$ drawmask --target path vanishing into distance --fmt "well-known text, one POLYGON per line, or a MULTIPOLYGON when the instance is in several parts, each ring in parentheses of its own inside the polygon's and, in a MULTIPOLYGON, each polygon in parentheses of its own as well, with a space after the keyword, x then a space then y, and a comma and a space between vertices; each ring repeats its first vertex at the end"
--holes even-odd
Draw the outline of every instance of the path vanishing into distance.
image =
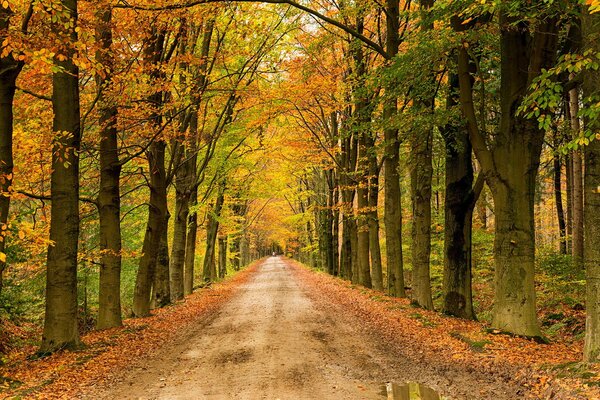
MULTIPOLYGON (((493 376, 466 373, 458 367, 456 371, 424 365, 378 337, 377 333, 346 312, 341 306, 320 301, 316 289, 305 286, 295 273, 292 265, 278 257, 269 257, 229 301, 216 312, 202 320, 187 332, 149 358, 141 360, 118 376, 104 388, 96 388, 82 397, 88 399, 376 399, 389 398, 385 388, 386 382, 418 381, 436 389, 450 398, 465 398, 515 399, 519 389, 493 376)), ((438 399, 434 395, 425 399, 438 399)))

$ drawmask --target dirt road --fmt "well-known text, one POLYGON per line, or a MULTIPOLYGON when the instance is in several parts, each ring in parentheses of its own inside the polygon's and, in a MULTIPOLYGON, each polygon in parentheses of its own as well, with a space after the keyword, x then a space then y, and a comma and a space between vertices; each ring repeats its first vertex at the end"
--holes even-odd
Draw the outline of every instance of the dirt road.
MULTIPOLYGON (((218 313, 205 320, 172 345, 151 358, 139 362, 137 366, 120 377, 108 390, 90 395, 85 398, 127 399, 383 399, 382 388, 386 381, 404 382, 425 369, 415 369, 407 359, 383 345, 357 321, 334 305, 318 304, 311 300, 306 288, 301 285, 286 262, 276 257, 268 259, 239 291, 218 313)), ((460 381, 451 382, 446 378, 424 377, 431 386, 449 385, 453 386, 465 384, 460 381)), ((490 398, 504 398, 503 388, 494 383, 490 398)))

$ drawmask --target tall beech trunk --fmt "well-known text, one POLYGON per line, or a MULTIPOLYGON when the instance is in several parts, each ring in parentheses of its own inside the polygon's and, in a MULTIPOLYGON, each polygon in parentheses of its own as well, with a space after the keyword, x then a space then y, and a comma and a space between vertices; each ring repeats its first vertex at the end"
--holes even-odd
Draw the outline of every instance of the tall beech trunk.
MULTIPOLYGON (((385 122, 384 135, 385 144, 384 175, 385 195, 384 216, 387 256, 388 291, 391 296, 405 297, 402 245, 402 224, 401 193, 399 167, 399 161, 400 145, 398 135, 398 129, 390 125, 397 112, 397 99, 387 95, 383 105, 383 118, 385 122)), ((399 0, 386 0, 386 52, 391 60, 397 55, 400 42, 399 37, 399 0)), ((388 87, 389 91, 393 92, 393 87, 388 87)), ((394 83, 390 81, 390 86, 394 83)))
POLYGON ((430 278, 431 225, 431 185, 433 172, 432 163, 432 131, 427 131, 424 137, 411 139, 412 158, 411 181, 412 215, 413 213, 412 230, 412 301, 425 309, 433 309, 430 278))
MULTIPOLYGON (((572 152, 572 209, 573 213, 572 254, 575 264, 579 267, 583 267, 584 240, 583 201, 583 164, 582 151, 578 149, 572 152)), ((574 88, 569 91, 569 113, 571 128, 574 137, 578 137, 581 133, 581 126, 579 116, 579 92, 578 88, 574 88)))
POLYGON ((214 281, 216 277, 215 264, 215 249, 218 230, 219 226, 219 222, 218 220, 220 216, 224 201, 225 184, 221 184, 219 188, 219 194, 218 192, 216 203, 209 212, 208 219, 206 245, 206 250, 203 267, 203 280, 206 282, 210 282, 214 281))
POLYGON ((369 210, 368 214, 369 236, 369 240, 372 275, 372 285, 375 290, 383 291, 383 276, 379 232, 378 200, 379 192, 379 168, 377 156, 374 150, 375 142, 375 138, 369 135, 367 145, 371 148, 368 152, 368 166, 369 174, 368 197, 369 210))
MULTIPOLYGON (((432 158, 433 144, 433 127, 425 127, 426 131, 419 132, 418 137, 411 137, 411 149, 412 163, 411 174, 412 226, 412 301, 425 309, 433 309, 430 278, 431 225, 431 199, 433 172, 432 158)), ((434 2, 433 0, 419 0, 422 13, 421 29, 425 31, 433 29, 433 23, 427 15, 434 2)), ((427 94, 417 101, 415 106, 423 113, 433 113, 434 99, 427 94)), ((433 71, 424 79, 433 80, 433 71)))
POLYGON ((369 252, 370 248, 369 225, 369 220, 368 181, 368 162, 366 136, 366 132, 360 132, 358 162, 358 174, 360 178, 357 190, 358 221, 357 226, 358 276, 358 283, 368 288, 372 287, 369 252))
MULTIPOLYGON (((357 192, 357 259, 358 263, 357 282, 368 288, 372 287, 369 254, 368 195, 369 171, 367 137, 367 132, 371 127, 372 104, 364 86, 367 69, 366 62, 362 46, 357 40, 353 40, 350 45, 350 50, 354 64, 354 70, 355 80, 352 87, 352 97, 354 108, 351 128, 358 139, 358 150, 357 169, 356 174, 358 183, 357 192)), ((361 34, 364 30, 364 17, 361 11, 356 19, 356 30, 361 34)))
MULTIPOLYGON (((483 177, 479 177, 477 183, 474 188, 472 157, 472 147, 465 126, 448 126, 443 132, 446 151, 446 161, 445 165, 446 173, 445 191, 444 262, 443 289, 443 313, 467 319, 476 319, 472 299, 472 218, 475 205, 484 183, 483 177)), ((448 98, 448 108, 458 105, 458 75, 451 74, 449 80, 451 92, 448 98)))
POLYGON ((244 234, 244 218, 247 212, 247 201, 242 201, 238 196, 235 197, 236 201, 232 206, 232 211, 234 215, 242 226, 239 230, 232 234, 230 242, 230 260, 233 267, 235 271, 239 270, 241 266, 241 246, 242 238, 244 234))
MULTIPOLYGON (((0 100, 0 226, 3 232, 8 232, 7 226, 11 195, 10 190, 13 180, 13 102, 16 89, 16 80, 23 67, 23 63, 16 61, 12 55, 0 58, 0 100)), ((1 7, 0 12, 0 32, 5 32, 9 29, 11 13, 10 9, 1 7)), ((0 261, 0 293, 2 292, 3 284, 3 276, 6 265, 6 261, 0 261)), ((4 253, 6 244, 6 236, 0 239, 0 253, 4 253)), ((4 41, 5 37, 0 33, 0 40, 4 41)))
POLYGON ((159 246, 156 260, 156 264, 153 282, 151 303, 152 307, 159 308, 165 307, 173 301, 178 299, 173 299, 171 294, 170 279, 170 265, 168 243, 168 227, 170 215, 167 209, 166 211, 162 228, 159 246))
MULTIPOLYGON (((145 154, 148 160, 149 186, 150 192, 148 220, 142 248, 142 255, 139 262, 134 293, 132 310, 135 317, 144 317, 150 315, 151 296, 152 286, 154 282, 158 256, 163 230, 167 228, 165 224, 168 210, 167 205, 167 180, 165 168, 165 160, 166 144, 162 138, 158 138, 151 143, 145 154)), ((150 38, 144 50, 144 62, 150 70, 151 78, 155 80, 160 78, 162 73, 158 65, 162 57, 165 37, 163 33, 158 31, 153 25, 150 29, 150 38)), ((148 102, 155 108, 150 117, 151 125, 158 130, 161 122, 160 108, 163 102, 163 93, 158 92, 149 96, 148 102)))
POLYGON ((196 157, 195 152, 191 155, 188 151, 185 155, 186 159, 176 173, 175 186, 176 195, 175 200, 175 214, 170 265, 171 298, 174 300, 181 300, 187 292, 191 293, 190 283, 191 274, 189 274, 186 283, 185 262, 190 200, 191 192, 195 186, 195 179, 196 157))
POLYGON ((555 132, 555 139, 554 144, 556 149, 553 158, 553 173, 554 193, 559 231, 559 235, 560 245, 559 249, 561 254, 567 254, 566 227, 562 195, 562 163, 560 155, 557 150, 559 145, 555 132))
POLYGON ((543 68, 547 68, 553 63, 556 51, 557 27, 556 21, 550 18, 532 28, 526 21, 519 21, 502 13, 500 17, 501 49, 501 82, 500 93, 501 115, 500 124, 494 147, 488 148, 485 138, 479 130, 473 104, 468 52, 463 46, 459 50, 459 76, 461 91, 461 105, 467 121, 472 145, 483 170, 494 199, 496 227, 494 247, 495 271, 495 290, 493 320, 492 325, 501 330, 527 336, 537 337, 541 335, 536 316, 534 278, 535 241, 534 222, 534 207, 535 187, 544 135, 537 122, 515 112, 520 105, 528 87, 543 68))
POLYGON ((227 272, 227 243, 228 243, 226 234, 218 237, 219 248, 218 259, 218 274, 221 279, 225 277, 227 272))
MULTIPOLYGON (((586 327, 584 351, 584 359, 589 362, 600 362, 600 356, 600 141, 596 136, 585 149, 585 203, 584 207, 585 225, 585 252, 584 256, 587 280, 586 315, 586 327)), ((594 55, 600 52, 600 14, 584 14, 582 21, 584 44, 584 50, 592 50, 594 55)), ((590 70, 584 73, 583 93, 585 98, 592 98, 586 105, 590 106, 598 101, 598 96, 600 92, 600 74, 596 71, 590 70)), ((597 120, 588 120, 585 127, 593 132, 598 132, 599 125, 597 120)))
POLYGON ((139 262, 133 300, 133 314, 137 317, 144 317, 150 314, 151 291, 154 280, 160 243, 165 227, 167 208, 167 191, 165 165, 165 153, 166 145, 164 141, 158 140, 151 144, 147 153, 150 179, 150 192, 148 220, 142 250, 142 255, 139 262))
POLYGON ((104 66, 105 73, 96 75, 98 98, 100 146, 99 150, 100 168, 100 187, 97 201, 99 212, 101 257, 100 262, 99 287, 99 305, 97 325, 97 329, 106 329, 122 325, 120 284, 121 280, 121 248, 120 203, 120 182, 121 164, 119 160, 119 150, 117 132, 117 123, 118 111, 115 103, 109 96, 113 73, 114 61, 112 54, 112 10, 109 6, 99 10, 97 14, 98 24, 96 31, 97 40, 101 46, 96 55, 96 60, 104 66))
MULTIPOLYGON (((189 184, 188 188, 187 207, 187 218, 185 228, 187 231, 185 234, 185 250, 183 262, 183 295, 190 295, 194 290, 194 270, 196 262, 196 239, 198 232, 198 215, 195 210, 190 213, 190 209, 194 207, 198 204, 198 186, 197 182, 198 154, 197 140, 198 134, 198 113, 193 110, 190 122, 190 132, 193 138, 193 142, 189 149, 188 155, 189 159, 186 168, 189 168, 188 172, 189 174, 186 179, 189 184)), ((179 223, 183 223, 182 219, 179 223)))
POLYGON ((197 216, 195 211, 190 214, 190 207, 197 205, 198 131, 198 108, 207 83, 206 73, 211 41, 214 25, 214 18, 209 18, 204 27, 200 56, 202 61, 198 69, 198 75, 195 89, 198 93, 194 98, 194 106, 191 111, 189 126, 190 139, 186 154, 187 159, 182 172, 183 176, 177 176, 176 187, 180 203, 179 208, 176 212, 175 229, 178 237, 177 244, 173 243, 173 270, 182 275, 182 285, 183 295, 188 295, 192 293, 193 289, 197 227, 197 216))
MULTIPOLYGON (((77 317, 77 282, 79 221, 79 154, 81 134, 80 128, 79 71, 73 60, 74 51, 68 45, 64 60, 54 59, 55 63, 60 69, 53 73, 53 87, 52 102, 54 115, 53 122, 54 136, 52 150, 51 199, 52 203, 50 229, 50 240, 52 244, 48 246, 46 283, 46 301, 44 327, 40 352, 50 352, 60 349, 72 349, 80 346, 77 317)), ((64 37, 72 44, 77 41, 77 0, 61 0, 61 17, 52 26, 53 33, 58 37, 64 37)))
POLYGON ((356 135, 351 130, 343 134, 340 140, 340 154, 341 164, 343 168, 340 172, 340 188, 342 204, 341 208, 342 232, 342 238, 340 258, 340 268, 342 277, 349 280, 354 281, 353 272, 353 264, 357 264, 357 259, 353 252, 356 253, 356 245, 353 238, 356 236, 356 221, 354 217, 353 205, 356 192, 355 187, 356 186, 351 176, 356 167, 357 157, 356 135))
MULTIPOLYGON (((192 294, 194 286, 195 262, 196 255, 197 233, 198 226, 197 215, 197 211, 188 212, 188 218, 186 240, 186 245, 184 265, 184 295, 192 294)), ((198 194, 197 191, 197 187, 194 187, 191 192, 190 199, 190 208, 196 206, 198 194)))
POLYGON ((566 219, 567 253, 571 253, 572 251, 573 220, 573 195, 572 173, 573 167, 572 158, 570 154, 566 154, 565 157, 566 183, 566 219))
POLYGON ((333 213, 333 226, 332 239, 332 243, 334 274, 335 276, 339 276, 340 272, 340 265, 339 242, 339 231, 340 213, 337 207, 338 188, 336 186, 335 195, 336 203, 336 207, 333 213))

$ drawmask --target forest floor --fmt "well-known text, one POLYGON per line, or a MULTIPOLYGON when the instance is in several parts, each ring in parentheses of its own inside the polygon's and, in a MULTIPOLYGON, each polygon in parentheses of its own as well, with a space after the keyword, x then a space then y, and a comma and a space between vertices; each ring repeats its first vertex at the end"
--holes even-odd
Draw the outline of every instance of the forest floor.
POLYGON ((0 373, 11 382, 20 382, 3 394, 10 398, 152 399, 383 399, 385 382, 418 381, 453 399, 499 399, 536 398, 573 399, 600 398, 596 379, 598 371, 590 371, 577 362, 581 355, 581 346, 560 344, 542 345, 524 339, 487 333, 480 323, 461 320, 414 308, 405 299, 394 299, 377 292, 353 286, 345 281, 309 270, 294 262, 280 258, 269 259, 208 290, 201 290, 179 304, 144 320, 129 320, 124 328, 92 334, 84 339, 89 347, 79 353, 61 353, 45 359, 23 361, 0 373))

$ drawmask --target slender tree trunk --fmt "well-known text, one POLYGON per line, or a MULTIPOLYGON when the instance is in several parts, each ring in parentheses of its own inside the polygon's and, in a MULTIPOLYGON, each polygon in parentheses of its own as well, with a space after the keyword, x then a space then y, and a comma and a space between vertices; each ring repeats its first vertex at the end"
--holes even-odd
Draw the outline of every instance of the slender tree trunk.
POLYGON ((216 277, 215 264, 215 250, 217 235, 219 224, 218 218, 220 217, 221 212, 224 201, 224 196, 225 186, 222 184, 219 191, 215 205, 209 213, 207 231, 207 244, 203 267, 203 280, 206 282, 210 282, 214 281, 216 277))
MULTIPOLYGON (((16 80, 22 68, 22 64, 17 63, 11 56, 0 58, 0 69, 6 72, 0 73, 0 227, 2 227, 2 232, 8 232, 8 221, 13 173, 13 103, 16 87, 16 80)), ((0 13, 0 30, 4 31, 8 29, 10 13, 8 9, 1 8, 0 13)), ((3 284, 3 275, 6 265, 6 261, 0 261, 0 293, 2 292, 3 284)), ((0 237, 0 253, 4 253, 6 244, 6 236, 0 237)))
POLYGON ((97 76, 99 120, 100 130, 100 147, 99 151, 100 165, 100 188, 97 201, 99 210, 100 232, 100 246, 101 252, 99 286, 99 310, 97 324, 97 329, 105 329, 122 325, 120 284, 121 278, 121 244, 120 209, 120 181, 121 165, 119 159, 119 150, 117 132, 117 122, 118 112, 115 102, 109 97, 112 78, 114 61, 112 54, 112 10, 109 6, 99 10, 97 16, 99 22, 96 31, 97 40, 101 45, 101 49, 96 52, 96 59, 105 67, 105 73, 97 76))
MULTIPOLYGON (((583 243, 584 237, 583 232, 584 228, 583 223, 583 164, 582 153, 580 149, 572 151, 572 191, 573 201, 572 199, 573 213, 572 257, 577 266, 582 267, 583 263, 583 243)), ((569 91, 569 106, 571 127, 574 137, 579 136, 581 131, 579 116, 579 90, 575 88, 569 91)))
POLYGON ((378 197, 379 195, 379 169, 377 157, 374 151, 375 142, 375 138, 369 137, 367 145, 372 148, 368 151, 369 177, 368 196, 369 210, 368 214, 369 236, 369 240, 372 274, 372 283, 375 290, 383 291, 383 276, 379 235, 378 197))
MULTIPOLYGON (((555 152, 553 159, 553 169, 554 191, 556 206, 558 224, 559 228, 560 248, 560 254, 567 254, 566 231, 564 212, 563 207, 561 178, 562 172, 562 164, 560 155, 555 152)), ((557 146, 558 143, 554 142, 557 146)))
POLYGON ((156 308, 161 308, 167 306, 172 302, 179 299, 172 299, 170 284, 170 277, 168 239, 168 227, 170 215, 167 209, 162 227, 160 241, 157 255, 155 271, 152 290, 152 306, 156 308))
MULTIPOLYGON (((465 126, 447 126, 443 133, 446 150, 446 171, 445 194, 444 259, 443 292, 444 299, 443 312, 447 314, 467 319, 476 319, 472 301, 472 259, 471 255, 472 233, 472 219, 475 203, 483 185, 483 180, 473 189, 472 147, 465 126)), ((457 105, 458 78, 457 74, 451 74, 449 79, 451 92, 448 98, 448 109, 457 105)))
POLYGON ((413 267, 412 278, 412 301, 425 309, 433 309, 433 304, 431 291, 430 274, 431 228, 431 200, 432 164, 432 132, 428 131, 424 138, 412 138, 412 145, 413 167, 411 171, 411 192, 413 213, 412 234, 412 263, 413 267))
POLYGON ((360 179, 357 190, 358 219, 357 230, 358 241, 357 245, 358 259, 358 283, 368 288, 372 287, 370 268, 369 249, 370 249, 369 232, 369 214, 368 209, 369 205, 368 198, 368 164, 366 138, 366 132, 360 132, 359 147, 358 172, 360 179))
MULTIPOLYGON (((186 240, 186 245, 184 267, 184 294, 188 295, 192 293, 194 285, 195 255, 196 257, 197 231, 198 227, 197 216, 197 212, 195 211, 188 213, 188 218, 186 240)), ((191 190, 190 199, 190 207, 195 207, 197 203, 197 199, 198 195, 196 186, 191 190)))
POLYGON ((572 158, 570 154, 566 154, 565 157, 566 181, 566 202, 567 206, 566 213, 566 235, 567 253, 572 253, 573 220, 573 180, 572 175, 573 167, 572 158))
MULTIPOLYGON (((154 283, 160 244, 163 233, 163 229, 167 229, 165 223, 168 210, 167 203, 167 183, 165 167, 166 142, 160 137, 151 143, 146 154, 148 160, 150 177, 149 182, 150 195, 148 220, 142 250, 142 255, 139 262, 133 299, 133 315, 137 317, 144 317, 150 315, 151 294, 153 282, 154 283)), ((153 25, 150 29, 150 38, 144 50, 144 61, 149 69, 153 80, 157 80, 162 74, 158 64, 162 58, 164 47, 164 33, 159 32, 153 25)), ((149 96, 149 103, 155 107, 150 116, 151 126, 158 130, 161 122, 160 108, 163 102, 163 93, 157 92, 149 96)))
POLYGON ((225 277, 227 272, 227 236, 223 235, 218 238, 219 248, 219 252, 218 256, 219 261, 218 265, 219 277, 221 279, 225 277))
POLYGON ((160 140, 152 143, 147 154, 150 178, 150 195, 148 220, 136 280, 133 302, 133 314, 137 317, 144 317, 150 314, 151 289, 153 284, 160 244, 166 219, 167 208, 166 195, 165 151, 166 145, 164 141, 160 140))
MULTIPOLYGON (((433 172, 432 158, 433 136, 433 127, 425 127, 426 131, 420 133, 418 137, 411 138, 411 149, 413 165, 411 172, 411 192, 413 221, 412 222, 412 301, 425 309, 433 309, 430 278, 431 222, 431 199, 433 172)), ((423 18, 420 25, 424 31, 433 30, 433 23, 427 15, 433 4, 434 0, 420 0, 423 18)), ((417 106, 423 113, 432 113, 434 106, 434 98, 419 99, 417 106)), ((425 79, 434 79, 432 75, 425 79)))
POLYGON ((334 273, 335 277, 340 275, 340 265, 339 242, 339 228, 340 214, 339 210, 337 206, 338 200, 337 201, 338 196, 339 186, 335 190, 335 209, 333 213, 333 221, 332 225, 333 230, 332 239, 332 244, 334 273))
MULTIPOLYGON (((175 181, 176 196, 175 203, 175 215, 172 244, 171 262, 170 267, 171 294, 172 300, 181 300, 189 289, 191 294, 190 283, 190 279, 191 275, 188 274, 186 282, 185 265, 185 261, 187 241, 187 234, 189 214, 189 207, 191 192, 193 188, 195 175, 192 169, 196 169, 196 164, 191 162, 196 158, 193 155, 190 159, 186 160, 182 166, 178 170, 175 181)), ((190 157, 189 153, 184 157, 190 157)))
MULTIPOLYGON (((400 147, 397 129, 390 125, 397 112, 397 99, 387 96, 383 106, 383 117, 386 124, 384 130, 385 150, 384 169, 385 191, 385 208, 384 215, 387 255, 388 291, 391 296, 405 297, 402 245, 402 219, 399 165, 399 153, 400 147)), ((399 0, 386 0, 386 34, 387 38, 386 51, 391 59, 398 54, 399 40, 399 0)))
MULTIPOLYGON (((585 203, 584 207, 585 223, 585 263, 587 282, 586 317, 586 327, 584 351, 584 360, 590 362, 600 362, 600 140, 596 137, 585 149, 585 203)), ((600 17, 597 13, 592 15, 585 13, 582 22, 584 45, 584 50, 592 50, 594 55, 600 52, 600 17)), ((590 106, 598 101, 598 95, 600 91, 600 77, 598 71, 589 70, 584 75, 583 93, 586 98, 591 97, 590 106)), ((585 127, 593 132, 598 132, 598 120, 588 120, 585 127)))
MULTIPOLYGON (((73 50, 68 50, 64 61, 56 59, 55 63, 60 69, 53 73, 53 90, 52 101, 54 114, 53 125, 54 134, 52 155, 51 192, 52 206, 51 210, 50 239, 52 243, 48 248, 46 283, 46 302, 44 328, 40 352, 50 352, 65 348, 70 349, 80 347, 77 317, 77 282, 79 221, 79 154, 81 133, 80 129, 79 72, 73 61, 73 50)), ((66 37, 72 43, 77 42, 77 0, 61 0, 60 4, 62 13, 60 20, 52 25, 53 33, 58 37, 66 37)))

